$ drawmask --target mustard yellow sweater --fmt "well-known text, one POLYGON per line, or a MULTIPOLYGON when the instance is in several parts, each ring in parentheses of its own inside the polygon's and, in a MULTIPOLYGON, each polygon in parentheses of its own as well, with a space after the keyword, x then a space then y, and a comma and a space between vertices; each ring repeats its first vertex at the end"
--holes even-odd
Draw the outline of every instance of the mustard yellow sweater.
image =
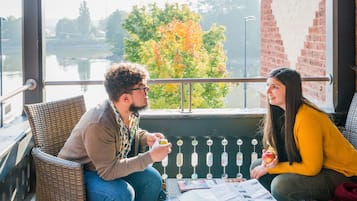
POLYGON ((346 139, 326 114, 319 112, 304 104, 299 109, 296 118, 294 128, 294 134, 296 145, 300 152, 302 158, 302 162, 289 165, 289 162, 280 162, 273 168, 268 171, 270 174, 293 173, 310 176, 313 176, 318 174, 322 168, 332 169, 343 174, 348 177, 353 176, 357 176, 357 151, 346 139))

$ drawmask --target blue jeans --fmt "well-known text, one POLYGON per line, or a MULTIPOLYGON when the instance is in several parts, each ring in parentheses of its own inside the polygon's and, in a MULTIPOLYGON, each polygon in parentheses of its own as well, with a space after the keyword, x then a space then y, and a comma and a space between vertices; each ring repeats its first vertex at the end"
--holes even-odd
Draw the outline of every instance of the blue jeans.
POLYGON ((125 177, 113 180, 108 181, 104 180, 98 176, 97 172, 88 170, 84 170, 84 176, 86 188, 87 200, 90 201, 153 201, 157 201, 159 197, 161 190, 162 182, 161 177, 158 171, 154 167, 148 166, 144 171, 138 172, 133 173, 125 177))
MULTIPOLYGON (((279 201, 287 201, 310 200, 329 200, 333 198, 335 189, 337 186, 343 182, 351 182, 356 181, 356 177, 347 177, 333 170, 323 168, 320 173, 314 176, 307 176, 296 174, 290 173, 286 173, 275 175, 267 174, 259 178, 260 183, 268 190, 271 192, 274 197, 279 201)), ((252 163, 250 170, 261 164, 262 160, 258 159, 252 163)))

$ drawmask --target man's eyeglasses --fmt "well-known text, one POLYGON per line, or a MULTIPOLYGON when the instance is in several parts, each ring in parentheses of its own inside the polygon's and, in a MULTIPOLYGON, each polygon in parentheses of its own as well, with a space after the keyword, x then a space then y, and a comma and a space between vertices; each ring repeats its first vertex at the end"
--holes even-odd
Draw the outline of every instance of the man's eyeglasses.
POLYGON ((143 87, 141 87, 129 89, 131 91, 138 90, 142 90, 146 93, 148 93, 150 89, 149 87, 145 86, 143 87))

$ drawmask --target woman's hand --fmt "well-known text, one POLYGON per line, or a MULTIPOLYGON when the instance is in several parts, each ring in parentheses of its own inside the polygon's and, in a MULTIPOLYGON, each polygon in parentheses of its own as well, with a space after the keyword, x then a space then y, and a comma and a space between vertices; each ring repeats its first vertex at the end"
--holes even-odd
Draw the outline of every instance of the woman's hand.
POLYGON ((271 162, 267 163, 265 163, 262 159, 262 164, 258 166, 251 170, 250 175, 251 178, 258 179, 262 176, 268 173, 268 170, 274 167, 278 164, 279 161, 277 157, 275 157, 271 162))
POLYGON ((268 170, 267 166, 266 168, 262 163, 261 165, 257 166, 253 169, 251 170, 250 175, 251 178, 258 179, 262 176, 266 174, 267 174, 268 170))
POLYGON ((276 156, 273 160, 268 163, 266 163, 263 159, 262 164, 263 166, 269 169, 275 167, 278 163, 279 161, 277 157, 276 156))

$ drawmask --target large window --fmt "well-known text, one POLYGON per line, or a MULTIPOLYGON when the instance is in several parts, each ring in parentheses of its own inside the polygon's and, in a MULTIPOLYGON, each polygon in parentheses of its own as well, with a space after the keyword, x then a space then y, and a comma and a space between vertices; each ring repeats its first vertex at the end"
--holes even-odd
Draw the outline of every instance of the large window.
MULTIPOLYGON (((21 30, 22 22, 22 15, 21 17, 22 9, 21 0, 7 1, 2 0, 0 5, 7 5, 0 7, 0 76, 0 92, 2 96, 22 86, 22 37, 21 39, 22 34, 21 30)), ((20 115, 22 111, 22 107, 18 107, 23 104, 22 95, 18 95, 7 100, 1 105, 1 114, 0 121, 5 125, 11 122, 15 117, 20 115)))
MULTIPOLYGON (((275 67, 286 66, 299 70, 303 76, 325 77, 331 73, 328 55, 328 40, 332 40, 327 25, 330 21, 329 1, 312 1, 306 2, 273 0, 275 1, 242 0, 238 1, 222 0, 210 1, 206 0, 194 1, 167 1, 172 7, 165 5, 165 1, 114 1, 76 0, 78 1, 45 2, 46 42, 46 81, 85 80, 102 80, 105 71, 111 63, 123 60, 146 64, 153 78, 225 78, 265 76, 268 71, 275 67), (66 7, 66 12, 59 12, 59 7, 66 7), (190 43, 191 47, 186 47, 184 43, 190 43), (187 4, 188 8, 180 5, 187 4)), ((264 106, 264 83, 227 83, 225 84, 193 84, 192 102, 193 108, 259 108, 264 106)), ((180 84, 170 84, 162 93, 163 86, 158 86, 150 93, 153 108, 180 108, 180 84)), ((318 104, 327 107, 332 107, 331 89, 326 81, 318 83, 306 83, 304 88, 306 95, 318 104)), ((104 90, 99 86, 64 86, 68 94, 85 93, 90 105, 99 101, 98 97, 105 98, 104 90)), ((55 99, 64 95, 59 93, 61 86, 47 86, 46 91, 47 99, 55 99)))
MULTIPOLYGON (((298 1, 266 0, 208 0, 186 1, 182 0, 168 1, 63 0, 61 1, 42 1, 44 23, 43 28, 45 50, 44 55, 44 81, 49 82, 103 80, 103 74, 112 62, 126 61, 139 62, 148 66, 152 78, 243 78, 264 77, 272 68, 286 66, 299 70, 303 76, 326 77, 332 72, 332 30, 331 0, 298 1)), ((192 84, 192 108, 264 108, 265 101, 264 92, 266 83, 241 82, 235 83, 192 84)), ((15 9, 2 9, 2 36, 1 40, 2 60, 2 93, 18 87, 22 85, 21 32, 21 1, 9 1, 15 9)), ((46 85, 44 101, 81 94, 85 94, 87 106, 92 106, 107 97, 102 85, 46 85)), ((151 106, 160 109, 180 109, 181 84, 153 85, 150 95, 151 106)), ((328 82, 308 82, 304 84, 304 94, 317 104, 327 108, 332 108, 332 89, 328 82)), ((23 108, 13 106, 22 104, 22 96, 9 100, 14 115, 19 114, 23 108)), ((188 87, 184 91, 187 97, 188 87)))
MULTIPOLYGON (((260 42, 260 11, 259 1, 214 1, 215 6, 209 1, 192 1, 187 4, 187 1, 165 1, 172 5, 172 11, 165 11, 169 8, 164 1, 88 1, 62 1, 57 3, 44 1, 46 36, 46 66, 45 81, 91 80, 102 80, 105 71, 111 63, 123 60, 143 63, 149 66, 152 78, 214 78, 254 76, 259 76, 260 42), (166 41, 167 43, 174 42, 180 52, 179 58, 184 61, 168 66, 175 61, 171 53, 177 50, 169 49, 160 51, 165 65, 160 66, 153 64, 157 61, 148 61, 154 54, 152 42, 164 44, 164 40, 156 41, 150 40, 157 37, 159 27, 163 29, 169 26, 176 27, 177 34, 182 30, 186 32, 192 31, 192 35, 186 34, 191 39, 192 45, 208 45, 213 42, 215 46, 209 47, 211 52, 194 49, 193 51, 202 58, 191 57, 180 41, 166 41), (161 13, 175 15, 170 20, 168 15, 165 20, 169 21, 154 21, 160 18, 153 13, 159 9, 161 13), (135 41, 131 40, 134 33, 141 39, 140 43, 146 44, 135 50, 135 41), (140 21, 133 21, 134 17, 129 15, 134 10, 139 17, 146 15, 151 17, 139 19, 140 21), (155 72, 155 68, 163 67, 168 67, 166 75, 155 72), (191 69, 175 74, 170 74, 168 70, 176 70, 181 67, 191 69), (145 33, 139 33, 132 30, 141 23, 145 26, 139 28, 145 33), (66 12, 60 12, 59 6, 66 7, 66 12), (135 55, 136 51, 141 51, 139 60, 135 55), (186 17, 182 22, 174 22, 175 17, 179 20, 186 17), (189 6, 189 11, 185 10, 182 4, 189 6), (153 38, 145 38, 144 34, 149 35, 153 38), (210 62, 203 62, 204 59, 210 59, 210 62), (132 50, 124 45, 133 46, 132 50), (141 10, 145 5, 146 11, 141 10), (216 69, 211 72, 209 68, 216 69), (130 40, 125 43, 125 38, 130 40)), ((243 108, 243 83, 226 83, 225 85, 221 84, 198 86, 202 84, 193 84, 193 106, 211 108, 217 107, 224 108, 243 108), (206 99, 198 101, 198 97, 206 97, 206 99), (205 91, 199 95, 198 91, 205 91), (205 100, 215 99, 211 101, 205 100)), ((65 86, 46 86, 46 99, 49 100, 80 93, 84 93, 90 105, 99 102, 98 97, 105 98, 105 92, 101 86, 65 86), (57 93, 65 90, 65 94, 57 93)), ((178 97, 170 99, 171 95, 165 95, 152 89, 152 106, 156 108, 161 106, 175 109, 180 107, 180 84, 173 84, 169 86, 178 97), (165 100, 155 100, 155 97, 165 97, 165 100)), ((249 86, 249 107, 259 107, 258 94, 254 87, 249 86)), ((169 30, 163 30, 162 34, 169 37, 169 30)), ((157 86, 157 90, 163 86, 157 86)))

